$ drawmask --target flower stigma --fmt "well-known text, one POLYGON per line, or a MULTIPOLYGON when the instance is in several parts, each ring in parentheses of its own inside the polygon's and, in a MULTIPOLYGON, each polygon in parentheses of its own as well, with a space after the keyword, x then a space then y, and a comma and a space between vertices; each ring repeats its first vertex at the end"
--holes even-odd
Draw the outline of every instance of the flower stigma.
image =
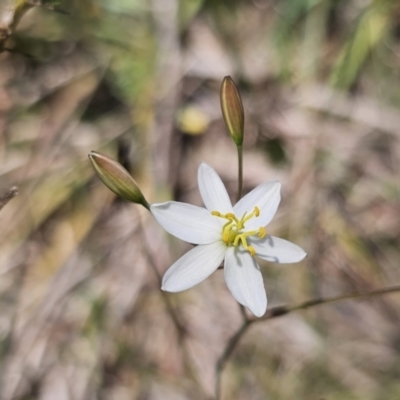
POLYGON ((256 205, 251 213, 245 212, 240 220, 232 213, 223 214, 217 211, 213 211, 210 213, 214 216, 227 220, 227 222, 223 225, 222 230, 222 239, 224 243, 228 246, 233 246, 238 247, 240 242, 244 248, 253 256, 256 254, 255 250, 252 246, 247 244, 247 237, 251 236, 256 235, 260 238, 266 237, 266 231, 264 227, 260 227, 258 230, 248 231, 244 231, 245 227, 245 223, 251 219, 259 217, 260 211, 256 205))

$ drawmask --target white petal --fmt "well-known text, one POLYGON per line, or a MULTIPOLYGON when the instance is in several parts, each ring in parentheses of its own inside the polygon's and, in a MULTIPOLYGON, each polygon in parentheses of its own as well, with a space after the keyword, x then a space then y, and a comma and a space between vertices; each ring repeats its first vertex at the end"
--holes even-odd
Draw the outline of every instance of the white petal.
POLYGON ((228 247, 225 258, 225 266, 224 270, 226 283, 232 294, 237 301, 243 305, 249 308, 252 313, 258 317, 262 316, 265 312, 267 307, 267 299, 262 275, 256 260, 252 257, 248 251, 238 250, 238 247, 228 247))
POLYGON ((199 168, 198 173, 198 183, 200 192, 204 203, 206 207, 209 211, 218 211, 224 214, 232 212, 232 205, 229 196, 223 183, 216 171, 208 165, 204 163, 202 163, 199 168))
POLYGON ((166 231, 184 241, 195 244, 205 244, 214 242, 221 239, 221 225, 217 217, 212 216, 210 212, 204 208, 189 204, 171 201, 169 202, 151 205, 151 211, 153 215, 158 222, 166 231))
POLYGON ((300 261, 304 259, 307 254, 298 246, 286 240, 272 236, 268 235, 262 239, 251 237, 248 238, 249 243, 254 247, 257 256, 271 262, 282 263, 295 263, 300 261))
POLYGON ((226 246, 220 241, 205 245, 199 245, 191 250, 179 259, 168 269, 163 278, 162 285, 162 290, 172 292, 178 292, 188 289, 201 282, 214 272, 222 262, 226 251, 226 246))
POLYGON ((234 212, 237 217, 241 218, 245 212, 251 213, 256 205, 260 211, 260 217, 255 217, 248 221, 245 226, 246 230, 258 229, 260 227, 264 227, 271 221, 275 214, 280 201, 280 190, 281 184, 277 181, 270 182, 267 182, 258 186, 241 199, 234 207, 234 212))

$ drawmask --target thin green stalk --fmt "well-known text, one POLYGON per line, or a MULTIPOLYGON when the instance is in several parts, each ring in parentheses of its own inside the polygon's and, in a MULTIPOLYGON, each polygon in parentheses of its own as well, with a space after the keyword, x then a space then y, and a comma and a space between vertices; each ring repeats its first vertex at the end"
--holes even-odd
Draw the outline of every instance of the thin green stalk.
MULTIPOLYGON (((238 186, 237 201, 241 200, 243 188, 243 149, 242 145, 237 145, 238 157, 238 186)), ((244 306, 240 305, 240 310, 244 321, 246 322, 248 319, 244 306)))
POLYGON ((242 196, 243 182, 243 149, 242 145, 238 145, 237 147, 238 153, 238 186, 237 201, 239 201, 240 200, 242 196))
MULTIPOLYGON (((215 396, 216 400, 220 400, 221 396, 221 375, 227 361, 228 361, 238 342, 242 336, 247 330, 251 323, 246 313, 245 307, 243 305, 239 304, 241 314, 243 319, 243 323, 236 333, 232 336, 225 349, 223 353, 219 359, 216 366, 216 377, 215 396)), ((243 188, 243 149, 242 145, 237 145, 238 157, 238 184, 237 201, 241 200, 243 188)))

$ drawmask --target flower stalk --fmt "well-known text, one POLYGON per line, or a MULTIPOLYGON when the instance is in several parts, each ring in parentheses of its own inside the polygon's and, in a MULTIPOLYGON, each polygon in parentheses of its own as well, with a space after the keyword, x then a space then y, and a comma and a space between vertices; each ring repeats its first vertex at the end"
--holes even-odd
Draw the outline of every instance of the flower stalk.
POLYGON ((239 201, 241 199, 243 190, 243 149, 242 145, 238 146, 237 145, 238 159, 238 186, 237 201, 239 201))

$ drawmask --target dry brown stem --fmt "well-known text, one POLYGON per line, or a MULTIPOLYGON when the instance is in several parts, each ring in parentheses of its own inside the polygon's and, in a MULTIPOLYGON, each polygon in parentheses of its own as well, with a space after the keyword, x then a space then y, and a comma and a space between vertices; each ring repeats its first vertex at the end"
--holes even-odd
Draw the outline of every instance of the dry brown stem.
POLYGON ((226 364, 229 360, 241 338, 252 324, 256 322, 260 322, 279 317, 295 311, 302 310, 321 305, 349 299, 364 298, 373 297, 400 291, 400 285, 399 285, 377 289, 366 293, 354 292, 348 294, 325 298, 318 298, 309 300, 293 305, 284 305, 271 307, 262 318, 244 318, 243 323, 229 340, 222 354, 217 361, 216 370, 216 400, 221 400, 221 381, 222 373, 226 364))
POLYGON ((0 197, 0 210, 13 198, 18 194, 18 187, 16 186, 14 186, 8 190, 5 194, 0 197))

